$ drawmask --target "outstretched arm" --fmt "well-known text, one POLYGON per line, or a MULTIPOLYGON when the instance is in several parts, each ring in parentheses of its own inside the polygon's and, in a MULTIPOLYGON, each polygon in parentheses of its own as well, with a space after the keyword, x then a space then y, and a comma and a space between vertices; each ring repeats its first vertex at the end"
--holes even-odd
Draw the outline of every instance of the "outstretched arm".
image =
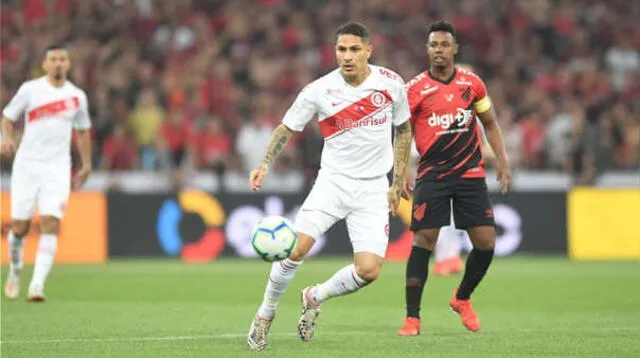
POLYGON ((394 167, 393 182, 389 194, 389 203, 392 214, 395 215, 398 207, 400 197, 406 180, 407 168, 409 164, 412 134, 410 121, 406 121, 395 128, 394 157, 394 167))
POLYGON ((257 168, 251 171, 249 185, 253 191, 257 191, 262 187, 262 183, 267 173, 269 168, 284 149, 294 133, 295 132, 283 124, 279 124, 272 134, 265 153, 263 160, 257 168))

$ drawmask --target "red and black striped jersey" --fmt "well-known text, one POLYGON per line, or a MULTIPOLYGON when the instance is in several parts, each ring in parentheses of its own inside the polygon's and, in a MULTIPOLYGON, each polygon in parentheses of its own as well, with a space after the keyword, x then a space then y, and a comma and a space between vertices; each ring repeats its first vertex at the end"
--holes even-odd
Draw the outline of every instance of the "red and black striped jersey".
POLYGON ((416 180, 436 181, 453 178, 481 178, 485 176, 481 148, 482 136, 480 124, 476 117, 477 113, 483 113, 491 109, 491 104, 485 85, 479 77, 470 71, 456 68, 450 78, 445 81, 433 77, 428 71, 424 71, 407 83, 409 104, 411 112, 411 121, 415 137, 416 147, 420 155, 420 159, 416 180))

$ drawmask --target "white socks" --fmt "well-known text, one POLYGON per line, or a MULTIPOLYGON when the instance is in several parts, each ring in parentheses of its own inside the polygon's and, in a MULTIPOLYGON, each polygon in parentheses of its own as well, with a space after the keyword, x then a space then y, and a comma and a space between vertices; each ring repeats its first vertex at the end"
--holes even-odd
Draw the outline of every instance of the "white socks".
POLYGON ((316 304, 320 304, 332 297, 342 296, 354 292, 367 285, 369 283, 358 276, 355 270, 355 266, 352 264, 341 269, 332 276, 329 280, 310 289, 308 294, 310 299, 316 304))
MULTIPOLYGON (((276 309, 279 299, 289 286, 294 277, 296 269, 302 264, 302 261, 297 262, 287 259, 273 263, 268 282, 265 291, 263 301, 257 312, 258 316, 265 319, 272 319, 275 315, 276 309)), ((356 272, 354 264, 351 264, 337 271, 330 279, 325 282, 313 287, 308 291, 309 297, 315 304, 320 304, 332 297, 342 296, 356 291, 370 283, 359 277, 356 272)))
POLYGON ((272 319, 275 315, 276 309, 279 299, 289 286, 294 277, 296 269, 302 264, 302 261, 297 262, 289 259, 284 260, 273 263, 264 295, 263 301, 258 310, 257 316, 266 319, 272 319))
POLYGON ((35 261, 35 264, 33 276, 30 287, 38 286, 43 287, 46 279, 52 267, 57 247, 57 236, 53 234, 42 234, 39 241, 38 249, 35 261))
POLYGON ((462 247, 462 239, 460 233, 456 230, 454 226, 445 226, 440 229, 438 238, 435 249, 435 258, 436 262, 441 262, 448 259, 459 257, 462 247))
POLYGON ((23 247, 24 239, 16 237, 12 230, 8 233, 8 240, 10 251, 10 262, 11 260, 10 268, 11 272, 17 274, 22 270, 23 266, 23 247))

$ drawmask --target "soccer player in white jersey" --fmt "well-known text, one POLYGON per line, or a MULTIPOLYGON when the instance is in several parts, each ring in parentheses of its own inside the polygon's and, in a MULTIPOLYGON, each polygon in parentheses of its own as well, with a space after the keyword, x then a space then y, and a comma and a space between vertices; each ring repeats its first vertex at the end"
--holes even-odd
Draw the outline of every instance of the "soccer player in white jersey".
POLYGON ((86 93, 66 79, 70 64, 68 51, 62 45, 52 45, 46 49, 43 65, 46 75, 23 83, 2 113, 2 140, 1 151, 3 155, 11 155, 15 152, 11 180, 11 202, 12 228, 8 237, 11 260, 5 291, 7 297, 13 299, 18 297, 20 289, 20 274, 23 267, 22 250, 24 238, 27 234, 37 204, 41 223, 41 234, 36 255, 34 271, 26 299, 31 302, 45 301, 44 286, 54 260, 60 223, 64 213, 71 187, 71 162, 70 153, 72 129, 76 130, 77 143, 83 164, 72 182, 75 188, 82 186, 92 171, 91 156, 90 122, 86 93), (24 131, 18 150, 13 138, 14 122, 22 118, 25 120, 24 131))
POLYGON ((342 26, 336 32, 336 55, 339 68, 309 84, 300 93, 285 115, 281 124, 274 130, 263 161, 250 175, 250 186, 254 191, 260 189, 270 166, 295 132, 301 131, 316 114, 325 140, 321 160, 321 168, 311 191, 302 205, 295 222, 295 228, 298 233, 298 243, 290 257, 272 265, 263 300, 251 325, 247 344, 252 351, 265 349, 269 328, 274 318, 279 299, 291 282, 297 269, 317 238, 339 220, 345 219, 354 252, 354 262, 341 269, 325 282, 304 288, 301 293, 302 313, 298 323, 298 332, 301 339, 306 342, 312 338, 321 304, 330 298, 350 294, 372 282, 379 276, 388 243, 389 210, 395 216, 410 154, 411 128, 408 120, 410 116, 404 83, 400 76, 390 70, 367 63, 372 51, 368 31, 364 25, 352 22, 342 26), (393 168, 393 184, 389 184, 387 173, 393 168), (392 130, 395 126, 395 139, 392 145, 392 130))

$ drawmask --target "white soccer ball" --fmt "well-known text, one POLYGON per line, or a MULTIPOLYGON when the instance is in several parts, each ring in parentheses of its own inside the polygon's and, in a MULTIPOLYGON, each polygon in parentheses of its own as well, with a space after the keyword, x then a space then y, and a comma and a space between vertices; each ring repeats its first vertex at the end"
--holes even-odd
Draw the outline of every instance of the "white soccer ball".
POLYGON ((252 235, 252 245, 257 254, 265 261, 270 262, 283 260, 289 257, 295 247, 297 240, 297 235, 293 228, 292 224, 285 218, 280 216, 267 216, 260 220, 257 224, 252 235))

